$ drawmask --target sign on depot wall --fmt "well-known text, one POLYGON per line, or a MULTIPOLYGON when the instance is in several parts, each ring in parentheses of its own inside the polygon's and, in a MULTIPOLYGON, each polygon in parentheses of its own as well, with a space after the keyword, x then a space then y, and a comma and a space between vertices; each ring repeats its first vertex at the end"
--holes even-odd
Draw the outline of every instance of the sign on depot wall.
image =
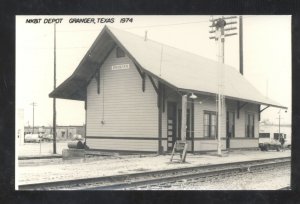
POLYGON ((112 66, 112 70, 120 70, 129 69, 130 68, 129 64, 122 64, 118 65, 114 65, 112 66))

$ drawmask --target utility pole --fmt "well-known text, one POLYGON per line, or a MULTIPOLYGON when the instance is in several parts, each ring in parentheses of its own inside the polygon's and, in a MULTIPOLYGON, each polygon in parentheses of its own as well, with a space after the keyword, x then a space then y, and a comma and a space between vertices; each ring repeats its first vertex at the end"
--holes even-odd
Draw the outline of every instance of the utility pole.
POLYGON ((282 118, 281 117, 281 113, 280 115, 281 110, 281 108, 278 113, 279 114, 279 118, 276 118, 279 120, 279 124, 278 125, 279 130, 278 133, 279 131, 278 137, 278 141, 280 138, 280 134, 281 136, 280 129, 281 123, 280 125, 281 119, 284 119, 282 118))
POLYGON ((34 134, 34 107, 38 105, 34 102, 33 102, 29 105, 32 105, 33 109, 33 121, 32 134, 34 134))
POLYGON ((240 68, 240 72, 243 76, 243 21, 242 16, 239 16, 239 49, 240 55, 239 58, 240 56, 239 60, 240 68))
MULTIPOLYGON (((54 96, 53 101, 53 154, 56 154, 56 99, 54 96)), ((56 89, 56 23, 54 23, 54 89, 56 89)))
MULTIPOLYGON (((218 129, 217 133, 218 141, 218 148, 217 146, 218 155, 221 156, 221 131, 222 111, 222 105, 221 107, 223 96, 223 89, 222 91, 223 82, 222 84, 223 78, 223 69, 219 69, 218 72, 218 83, 219 81, 218 88, 218 93, 217 97, 218 103, 218 129)), ((218 62, 224 64, 224 28, 226 24, 226 21, 223 19, 219 19, 216 23, 216 36, 218 40, 218 62)))
MULTIPOLYGON (((228 19, 232 19, 236 18, 236 16, 232 16, 230 17, 224 17, 215 19, 211 19, 209 20, 213 23, 210 27, 213 29, 208 33, 215 33, 215 36, 211 37, 208 38, 211 39, 215 39, 218 43, 218 59, 219 63, 224 64, 224 47, 225 37, 235 35, 238 33, 233 33, 225 34, 225 31, 235 30, 237 28, 235 27, 225 28, 226 25, 236 24, 238 22, 227 22, 224 20, 228 19)), ((224 90, 224 71, 221 67, 218 71, 218 91, 217 95, 218 109, 218 124, 217 137, 218 141, 217 150, 218 155, 220 156, 222 155, 221 148, 221 135, 222 133, 221 126, 224 101, 223 88, 224 90)))
POLYGON ((280 137, 280 122, 281 118, 279 113, 279 119, 278 117, 279 121, 279 135, 278 138, 279 136, 278 140, 280 137))

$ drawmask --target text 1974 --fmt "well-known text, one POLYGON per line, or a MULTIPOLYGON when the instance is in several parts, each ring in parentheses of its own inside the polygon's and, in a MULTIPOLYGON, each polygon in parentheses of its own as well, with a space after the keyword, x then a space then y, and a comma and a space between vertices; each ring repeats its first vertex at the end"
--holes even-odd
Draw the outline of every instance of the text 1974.
POLYGON ((120 21, 120 23, 130 23, 128 22, 132 23, 133 22, 133 18, 121 18, 120 21))

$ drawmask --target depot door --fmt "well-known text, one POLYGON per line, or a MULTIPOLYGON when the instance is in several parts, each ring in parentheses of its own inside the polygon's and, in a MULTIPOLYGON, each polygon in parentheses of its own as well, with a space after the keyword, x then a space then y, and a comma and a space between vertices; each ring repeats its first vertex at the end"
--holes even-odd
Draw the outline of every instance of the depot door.
POLYGON ((177 127, 176 118, 177 118, 176 111, 176 103, 174 102, 168 102, 167 107, 167 151, 172 151, 174 143, 175 143, 176 139, 176 131, 177 127))
POLYGON ((234 138, 235 134, 235 116, 234 112, 227 111, 226 118, 226 148, 230 148, 230 139, 233 138, 234 138))

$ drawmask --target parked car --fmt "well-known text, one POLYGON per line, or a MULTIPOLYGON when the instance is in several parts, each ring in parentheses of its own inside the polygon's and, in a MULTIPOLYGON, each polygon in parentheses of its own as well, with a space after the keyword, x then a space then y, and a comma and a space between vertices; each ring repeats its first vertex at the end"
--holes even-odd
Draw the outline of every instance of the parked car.
POLYGON ((285 148, 291 149, 291 140, 290 139, 286 139, 284 145, 285 148))
POLYGON ((40 142, 41 138, 39 135, 40 134, 26 134, 24 140, 25 138, 25 142, 40 142))
POLYGON ((74 134, 73 136, 73 140, 83 140, 83 139, 82 135, 78 134, 74 134))
POLYGON ((260 143, 259 142, 259 147, 261 150, 262 151, 276 150, 279 151, 281 150, 281 143, 277 140, 271 139, 271 140, 266 142, 260 143))
POLYGON ((42 140, 45 141, 52 141, 53 139, 53 135, 51 134, 45 134, 42 136, 42 140))

